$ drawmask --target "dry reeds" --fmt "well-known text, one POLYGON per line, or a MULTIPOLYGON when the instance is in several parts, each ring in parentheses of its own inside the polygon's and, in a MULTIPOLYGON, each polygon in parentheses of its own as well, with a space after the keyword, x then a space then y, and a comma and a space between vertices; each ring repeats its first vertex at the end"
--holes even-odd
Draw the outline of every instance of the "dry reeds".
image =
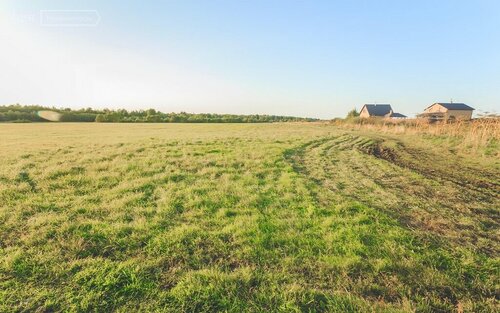
POLYGON ((497 156, 500 152, 497 146, 500 141, 500 116, 490 116, 466 121, 460 120, 452 122, 436 122, 432 123, 425 119, 412 119, 400 120, 378 119, 359 119, 361 118, 342 120, 337 120, 332 123, 338 126, 359 129, 372 130, 386 133, 401 134, 418 134, 429 135, 447 140, 457 148, 471 152, 479 152, 490 155, 497 156))

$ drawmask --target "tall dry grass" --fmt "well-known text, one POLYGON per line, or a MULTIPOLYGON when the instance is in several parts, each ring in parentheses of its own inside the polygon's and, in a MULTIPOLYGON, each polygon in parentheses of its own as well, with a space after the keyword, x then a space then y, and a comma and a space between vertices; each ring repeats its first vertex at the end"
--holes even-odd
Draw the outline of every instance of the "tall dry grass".
POLYGON ((352 129, 361 130, 372 130, 385 133, 400 134, 427 135, 445 142, 462 151, 484 154, 490 156, 500 156, 499 144, 500 140, 500 116, 493 116, 491 117, 478 118, 470 121, 440 122, 436 122, 432 123, 425 119, 412 119, 400 120, 378 119, 364 119, 358 118, 332 121, 335 125, 352 129))

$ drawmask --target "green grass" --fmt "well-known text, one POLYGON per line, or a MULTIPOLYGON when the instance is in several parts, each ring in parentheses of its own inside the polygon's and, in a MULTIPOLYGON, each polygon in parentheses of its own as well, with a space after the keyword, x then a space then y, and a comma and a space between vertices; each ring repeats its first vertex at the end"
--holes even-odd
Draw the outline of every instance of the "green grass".
POLYGON ((324 123, 299 124, 220 125, 178 124, 3 124, 0 130, 0 311, 149 312, 451 312, 496 312, 499 306, 499 161, 481 155, 457 156, 445 145, 434 146, 428 138, 341 130, 324 123))

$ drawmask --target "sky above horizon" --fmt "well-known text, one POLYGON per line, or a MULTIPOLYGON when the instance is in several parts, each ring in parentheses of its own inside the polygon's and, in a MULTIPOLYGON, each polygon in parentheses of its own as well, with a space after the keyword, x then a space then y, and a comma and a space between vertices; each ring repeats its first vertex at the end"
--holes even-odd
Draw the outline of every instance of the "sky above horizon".
POLYGON ((390 103, 395 111, 412 116, 434 102, 464 102, 477 109, 476 113, 500 111, 500 1, 490 0, 398 1, 394 0, 364 1, 218 1, 84 1, 64 0, 17 1, 5 0, 0 3, 0 104, 16 103, 78 108, 83 107, 141 109, 153 108, 165 112, 174 112, 290 115, 323 118, 344 117, 354 106, 359 110, 364 103, 390 103))

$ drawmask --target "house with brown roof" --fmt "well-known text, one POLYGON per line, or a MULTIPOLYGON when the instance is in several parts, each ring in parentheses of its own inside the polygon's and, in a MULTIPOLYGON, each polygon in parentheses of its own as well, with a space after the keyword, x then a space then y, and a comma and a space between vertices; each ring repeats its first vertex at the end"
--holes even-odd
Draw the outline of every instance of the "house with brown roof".
POLYGON ((463 103, 434 103, 425 109, 423 113, 417 115, 417 117, 429 119, 431 121, 438 121, 469 120, 472 118, 473 108, 463 103))

